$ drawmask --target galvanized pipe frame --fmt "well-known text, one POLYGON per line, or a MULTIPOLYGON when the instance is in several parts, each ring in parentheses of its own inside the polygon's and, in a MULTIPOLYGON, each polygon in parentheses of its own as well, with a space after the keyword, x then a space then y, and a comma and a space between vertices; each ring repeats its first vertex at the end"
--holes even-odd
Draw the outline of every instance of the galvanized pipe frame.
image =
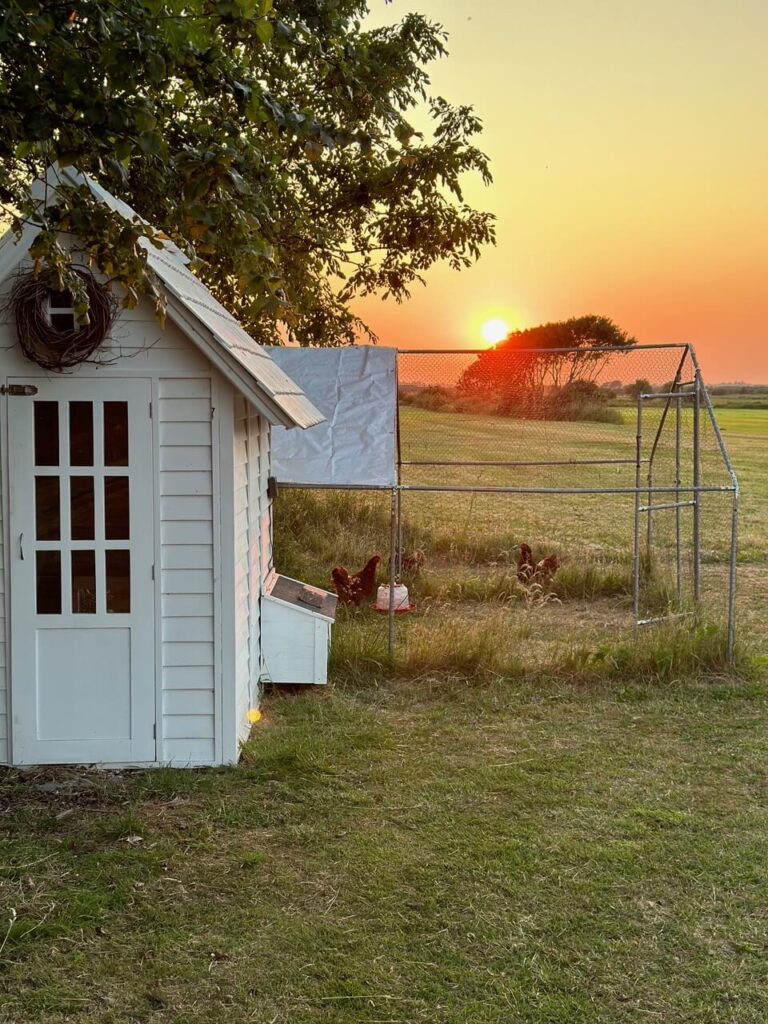
MULTIPOLYGON (((675 400, 675 410, 678 423, 680 415, 680 403, 683 396, 690 393, 681 391, 682 385, 681 380, 683 371, 690 354, 690 346, 686 344, 683 348, 679 363, 672 384, 672 392, 664 393, 640 394, 638 398, 638 405, 650 398, 662 398, 666 400, 648 458, 648 467, 647 478, 649 491, 648 500, 648 506, 652 504, 651 491, 653 476, 654 462, 671 403, 675 400)), ((647 516, 647 528, 646 547, 649 558, 652 546, 653 522, 653 513, 649 510, 647 516)), ((679 546, 676 552, 676 565, 681 563, 679 546)), ((679 475, 679 465, 676 465, 676 480, 679 475)), ((676 538, 676 543, 679 543, 679 534, 676 538)))
MULTIPOLYGON (((727 644, 728 659, 732 664, 735 654, 736 625, 737 562, 738 550, 738 522, 740 499, 740 485, 715 415, 708 389, 704 386, 703 391, 704 405, 711 425, 727 472, 731 480, 732 499, 731 516, 731 537, 729 565, 727 644)), ((695 351, 691 346, 690 354, 697 376, 701 379, 701 373, 695 351)))

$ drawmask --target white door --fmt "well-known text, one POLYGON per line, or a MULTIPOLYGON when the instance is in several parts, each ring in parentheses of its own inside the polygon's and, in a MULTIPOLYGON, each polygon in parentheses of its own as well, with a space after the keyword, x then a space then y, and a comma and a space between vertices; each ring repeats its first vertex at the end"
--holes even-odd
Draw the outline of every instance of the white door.
POLYGON ((155 761, 155 711, 152 454, 149 381, 108 379, 46 380, 9 378, 9 384, 31 384, 38 390, 34 397, 8 397, 10 536, 11 689, 13 758, 16 764, 155 761))

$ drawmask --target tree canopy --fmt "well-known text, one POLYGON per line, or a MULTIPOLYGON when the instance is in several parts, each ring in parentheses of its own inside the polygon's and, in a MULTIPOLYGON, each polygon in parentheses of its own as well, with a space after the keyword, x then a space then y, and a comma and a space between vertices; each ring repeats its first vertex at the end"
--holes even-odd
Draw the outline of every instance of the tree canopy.
POLYGON ((353 297, 376 291, 401 301, 434 262, 445 259, 454 268, 466 267, 494 237, 493 218, 466 205, 462 195, 462 176, 474 171, 490 182, 487 159, 474 143, 481 124, 469 106, 454 106, 429 93, 427 63, 446 54, 444 31, 420 15, 409 14, 393 27, 366 29, 367 0, 8 0, 0 14, 0 204, 18 232, 26 219, 42 227, 32 254, 76 290, 58 232, 77 234, 94 265, 123 287, 124 302, 134 305, 143 290, 163 298, 147 269, 140 236, 152 237, 152 226, 172 238, 194 257, 195 271, 258 340, 274 343, 278 322, 302 344, 347 344, 364 327, 348 308, 353 297), (29 185, 55 162, 84 170, 137 210, 147 223, 136 225, 98 206, 85 189, 62 188, 53 206, 43 211, 29 200, 29 185), (431 129, 422 136, 407 120, 418 103, 428 106, 431 129))
POLYGON ((553 322, 513 332, 494 348, 479 352, 477 360, 464 371, 458 388, 465 393, 506 393, 513 395, 542 391, 546 388, 579 390, 576 386, 595 382, 610 355, 604 349, 631 349, 638 341, 605 316, 587 315, 558 322, 553 322))

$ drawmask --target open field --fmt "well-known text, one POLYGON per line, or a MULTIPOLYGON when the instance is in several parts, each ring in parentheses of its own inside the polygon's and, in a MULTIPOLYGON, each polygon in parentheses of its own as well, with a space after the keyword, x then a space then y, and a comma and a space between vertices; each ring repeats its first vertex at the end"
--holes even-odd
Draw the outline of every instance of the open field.
MULTIPOLYGON (((420 610, 416 616, 398 621, 398 661, 407 675, 417 663, 428 667, 451 659, 443 636, 450 635, 475 667, 490 660, 490 672, 539 669, 586 656, 592 647, 631 640, 631 562, 634 495, 527 495, 441 494, 408 492, 404 496, 405 550, 424 550, 426 567, 418 578, 405 576, 420 610), (557 552, 563 565, 544 593, 529 593, 517 585, 515 559, 519 542, 528 540, 537 556, 557 552)), ((405 483, 448 483, 455 486, 626 487, 634 485, 635 426, 632 415, 623 424, 551 423, 403 408, 401 417, 405 461, 548 461, 614 459, 616 464, 527 467, 409 465, 404 470, 405 483)), ((278 534, 278 562, 288 574, 326 586, 331 565, 361 566, 375 550, 387 555, 389 496, 288 492, 279 498, 283 529, 278 534), (322 519, 323 531, 312 528, 322 519)), ((762 469, 762 452, 768 436, 768 411, 724 410, 719 420, 743 484, 740 529, 740 555, 744 584, 740 597, 742 620, 749 625, 761 614, 765 593, 762 570, 768 544, 765 507, 768 479, 762 469)), ((724 623, 731 505, 730 494, 706 494, 703 499, 703 582, 708 622, 724 623)), ((347 614, 343 608, 333 654, 339 671, 358 661, 381 661, 386 655, 384 623, 370 614, 347 614)), ((653 614, 665 609, 674 561, 674 512, 654 516, 656 578, 643 587, 644 608, 653 614)), ((702 434, 704 482, 714 487, 729 483, 712 429, 705 427, 702 434)), ((664 486, 674 483, 670 430, 665 431, 659 451, 656 480, 664 486)), ((683 597, 691 599, 690 513, 681 515, 684 546, 683 597)), ((690 482, 691 420, 688 413, 682 424, 683 482, 690 482)), ((650 409, 645 421, 646 452, 654 436, 659 414, 650 409)))
MULTIPOLYGON (((768 630, 768 479, 764 466, 768 412, 728 409, 720 418, 745 491, 740 601, 745 640, 739 674, 723 674, 716 638, 706 632, 649 632, 640 650, 622 638, 627 616, 625 522, 604 506, 563 501, 547 511, 520 504, 497 514, 510 548, 496 548, 482 508, 446 514, 428 505, 409 527, 408 540, 435 543, 417 588, 422 613, 403 625, 412 633, 390 674, 383 655, 383 623, 371 614, 342 614, 333 645, 334 684, 322 692, 270 694, 239 768, 225 771, 136 773, 117 776, 60 771, 0 775, 0 1023, 7 1024, 219 1024, 222 1020, 278 1024, 624 1024, 646 1019, 672 1024, 761 1024, 768 1019, 766 737, 768 686, 760 647, 768 630), (541 604, 502 589, 512 550, 524 533, 543 546, 556 545, 567 557, 559 599, 541 604)), ((324 496, 322 505, 285 493, 278 506, 278 565, 322 583, 336 560, 361 563, 386 530, 388 502, 324 496)), ((706 571, 720 573, 714 538, 706 571)))

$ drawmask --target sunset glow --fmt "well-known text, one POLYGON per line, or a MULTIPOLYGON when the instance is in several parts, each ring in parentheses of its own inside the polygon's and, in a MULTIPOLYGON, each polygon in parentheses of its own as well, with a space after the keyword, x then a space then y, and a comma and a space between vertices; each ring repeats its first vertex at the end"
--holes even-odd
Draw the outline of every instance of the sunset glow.
POLYGON ((481 332, 483 339, 490 345, 495 345, 505 339, 510 334, 510 329, 508 325, 504 320, 498 319, 493 319, 485 322, 482 327, 481 332))
MULTIPOLYGON (((466 349, 480 344, 482 323, 492 317, 506 318, 514 329, 586 314, 605 315, 644 343, 689 342, 694 345, 708 381, 768 381, 768 324, 765 277, 768 255, 768 134, 760 130, 768 87, 765 41, 768 36, 768 4, 761 0, 705 4, 692 0, 611 5, 595 0, 548 0, 541 4, 510 4, 497 0, 470 6, 463 0, 384 0, 373 7, 372 23, 399 20, 414 10, 445 26, 450 56, 431 65, 432 91, 456 104, 472 104, 485 125, 478 144, 490 155, 493 185, 467 179, 464 200, 497 215, 498 243, 466 271, 437 266, 426 274, 426 285, 400 306, 371 296, 354 305, 386 346, 466 349)), ((417 111, 408 116, 418 130, 428 131, 428 120, 417 111)))

